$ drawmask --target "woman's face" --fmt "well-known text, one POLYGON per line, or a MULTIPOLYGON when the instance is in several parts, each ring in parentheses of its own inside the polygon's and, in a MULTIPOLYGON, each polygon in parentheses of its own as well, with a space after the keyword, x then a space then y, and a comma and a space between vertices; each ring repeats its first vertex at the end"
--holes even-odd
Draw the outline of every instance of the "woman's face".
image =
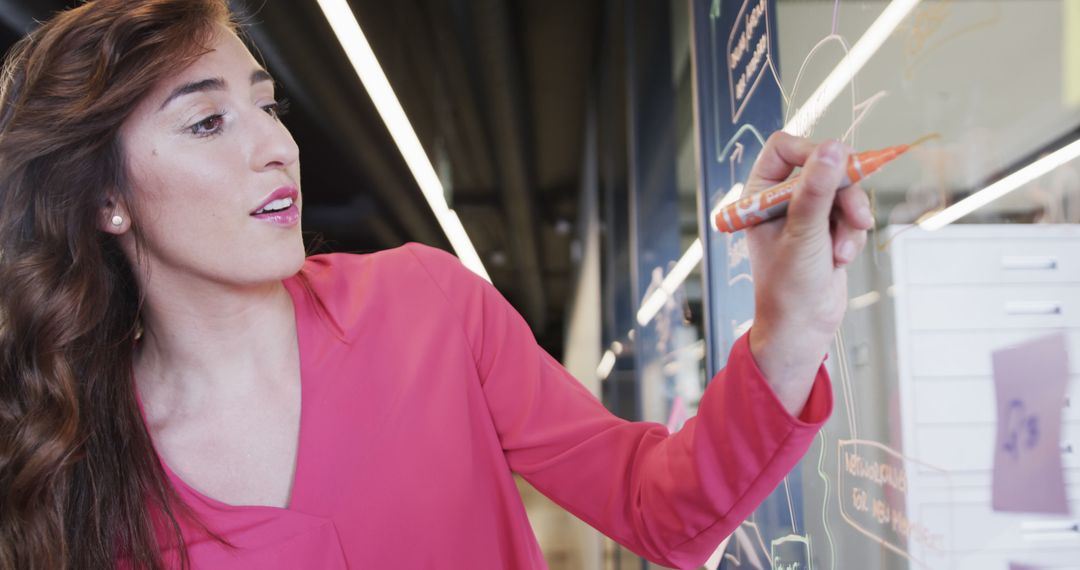
MULTIPOLYGON (((113 233, 126 234, 131 223, 138 225, 146 246, 143 259, 132 257, 134 263, 147 262, 153 280, 198 278, 235 286, 251 286, 292 276, 303 265, 304 251, 300 230, 299 151, 291 135, 277 116, 273 82, 234 33, 219 25, 211 50, 185 70, 157 85, 122 126, 120 134, 127 161, 135 219, 125 210, 123 225, 109 228, 113 233)), ((124 242, 130 256, 134 254, 129 236, 124 242)), ((113 212, 108 212, 106 226, 110 226, 113 212)))

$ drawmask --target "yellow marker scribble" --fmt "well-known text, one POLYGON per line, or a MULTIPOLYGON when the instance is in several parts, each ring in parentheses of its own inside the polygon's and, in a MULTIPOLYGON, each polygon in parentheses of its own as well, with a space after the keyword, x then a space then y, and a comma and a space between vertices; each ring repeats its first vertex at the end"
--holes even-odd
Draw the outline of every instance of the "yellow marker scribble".
MULTIPOLYGON (((877 240, 877 233, 875 230, 872 235, 876 251, 881 252, 886 252, 894 239, 900 234, 905 232, 914 227, 918 227, 918 223, 941 211, 945 207, 940 207, 923 214, 910 226, 903 228, 898 231, 894 232, 883 243, 877 240)), ((912 147, 921 145, 929 141, 934 140, 941 139, 941 135, 935 131, 917 139, 908 145, 912 147)), ((870 197, 874 215, 876 220, 877 214, 875 204, 876 193, 872 192, 870 197)), ((1080 2, 1080 0, 1075 1, 1080 2)))
POLYGON ((932 132, 916 140, 907 146, 912 147, 918 146, 922 144, 931 140, 939 139, 941 138, 940 134, 936 132, 932 132))

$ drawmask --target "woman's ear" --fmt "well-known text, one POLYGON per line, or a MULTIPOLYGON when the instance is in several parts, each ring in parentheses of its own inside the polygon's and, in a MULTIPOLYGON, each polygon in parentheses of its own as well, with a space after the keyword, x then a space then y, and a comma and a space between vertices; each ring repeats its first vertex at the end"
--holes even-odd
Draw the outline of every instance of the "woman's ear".
POLYGON ((131 221, 125 209, 121 206, 117 200, 110 198, 100 210, 98 226, 101 231, 118 236, 124 234, 130 229, 131 221))

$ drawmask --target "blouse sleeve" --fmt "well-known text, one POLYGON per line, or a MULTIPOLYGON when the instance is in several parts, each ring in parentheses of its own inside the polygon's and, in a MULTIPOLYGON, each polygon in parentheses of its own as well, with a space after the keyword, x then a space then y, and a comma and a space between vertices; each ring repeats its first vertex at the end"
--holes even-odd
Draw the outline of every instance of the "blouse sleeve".
POLYGON ((562 366, 538 346, 527 324, 497 290, 462 266, 458 260, 445 252, 421 246, 408 246, 458 313, 474 357, 480 382, 503 449, 511 469, 564 508, 634 552, 656 563, 681 568, 699 566, 732 531, 766 498, 805 453, 832 410, 832 389, 823 365, 818 371, 809 399, 799 417, 790 415, 775 396, 753 359, 745 335, 735 343, 725 367, 706 388, 697 416, 673 435, 660 423, 628 422, 613 415, 562 366))

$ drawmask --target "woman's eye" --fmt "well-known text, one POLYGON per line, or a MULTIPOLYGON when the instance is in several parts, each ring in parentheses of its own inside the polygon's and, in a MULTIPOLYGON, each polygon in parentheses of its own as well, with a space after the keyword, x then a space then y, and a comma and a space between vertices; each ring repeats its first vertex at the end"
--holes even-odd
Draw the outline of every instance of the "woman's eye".
POLYGON ((214 114, 190 127, 192 134, 199 136, 209 136, 219 133, 224 119, 223 114, 214 114))
POLYGON ((282 98, 274 103, 264 106, 263 108, 269 115, 278 119, 288 113, 290 102, 287 98, 282 98))

